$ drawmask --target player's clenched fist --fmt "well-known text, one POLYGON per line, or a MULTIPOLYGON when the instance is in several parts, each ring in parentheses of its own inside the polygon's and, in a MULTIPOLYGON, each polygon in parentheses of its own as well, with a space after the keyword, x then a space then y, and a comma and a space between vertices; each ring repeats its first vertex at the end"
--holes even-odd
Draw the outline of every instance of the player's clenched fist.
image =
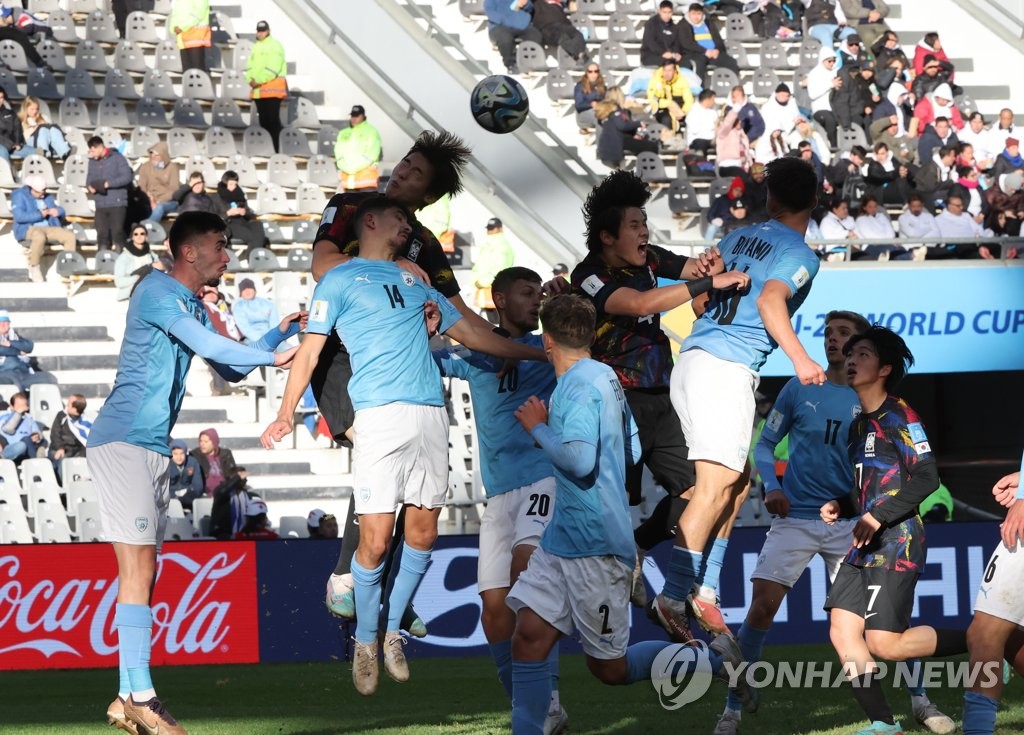
POLYGON ((840 504, 835 500, 830 500, 821 507, 820 512, 821 519, 827 524, 832 525, 838 520, 840 512, 840 504))
POLYGON ((1020 480, 1020 472, 1016 472, 1005 476, 998 481, 994 486, 992 490, 993 495, 996 502, 1005 507, 1009 507, 1014 503, 1020 480))
POLYGON ((804 386, 812 384, 819 385, 824 384, 826 377, 823 369, 813 360, 808 357, 794 362, 796 376, 804 386))
POLYGON ((548 415, 544 402, 535 396, 532 396, 518 408, 514 414, 520 424, 528 433, 532 432, 533 428, 539 424, 546 423, 548 415))
POLYGON ((712 284, 713 288, 721 290, 730 289, 735 287, 742 291, 750 287, 750 278, 748 274, 741 271, 733 271, 720 273, 712 277, 712 284))
POLYGON ((291 433, 293 428, 291 423, 283 419, 275 419, 266 429, 260 437, 260 442, 263 447, 267 449, 273 449, 275 444, 284 437, 291 433))

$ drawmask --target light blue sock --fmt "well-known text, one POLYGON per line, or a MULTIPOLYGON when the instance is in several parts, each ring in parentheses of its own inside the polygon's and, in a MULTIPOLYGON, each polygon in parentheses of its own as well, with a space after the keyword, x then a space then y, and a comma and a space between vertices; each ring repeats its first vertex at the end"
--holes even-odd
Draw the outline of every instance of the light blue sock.
POLYGON ((650 680, 653 662, 659 653, 670 645, 663 641, 640 641, 628 647, 626 653, 627 677, 625 683, 631 684, 640 681, 650 680))
POLYGON ((512 705, 512 730, 514 735, 542 735, 551 697, 551 679, 549 665, 546 660, 538 662, 512 661, 513 694, 512 705))
POLYGON ((557 641, 552 648, 547 660, 551 679, 551 687, 553 692, 559 692, 560 667, 559 662, 559 645, 557 641))
MULTIPOLYGON (((751 664, 761 660, 764 641, 769 629, 756 629, 744 622, 740 627, 737 638, 744 660, 751 664)), ((742 703, 730 689, 727 698, 727 708, 736 711, 742 709, 742 703)))
POLYGON ((962 728, 964 735, 993 735, 994 731, 998 706, 998 701, 983 694, 970 691, 966 691, 964 695, 963 722, 962 728))
POLYGON ((383 562, 372 570, 368 570, 361 566, 353 556, 351 564, 351 572, 353 577, 356 612, 357 616, 355 638, 358 643, 375 643, 377 639, 378 625, 378 618, 381 595, 381 580, 384 566, 383 562))
POLYGON ((696 580, 697 584, 704 586, 713 590, 717 590, 728 544, 728 539, 715 538, 706 553, 705 558, 705 562, 702 574, 696 580))
POLYGON ((912 696, 926 696, 926 689, 922 684, 924 673, 922 662, 918 659, 908 659, 905 663, 908 668, 909 672, 904 688, 912 696))
POLYGON ((505 640, 489 644, 490 652, 498 672, 498 677, 507 694, 511 702, 513 694, 512 671, 511 640, 505 640))
POLYGON ((691 588, 700 568, 702 557, 702 553, 674 546, 671 552, 663 593, 668 598, 678 601, 684 601, 690 593, 691 588))
MULTIPOLYGON (((391 563, 388 569, 388 576, 383 586, 383 590, 381 598, 381 609, 379 615, 379 626, 384 627, 390 615, 390 605, 389 603, 396 579, 401 569, 401 562, 402 556, 405 546, 403 541, 397 545, 391 559, 391 563)), ((387 561, 385 558, 385 564, 387 567, 387 561)))
POLYGON ((386 631, 399 631, 400 623, 406 609, 413 598, 430 562, 431 556, 431 550, 420 551, 402 543, 400 568, 388 599, 389 608, 386 631))
MULTIPOLYGON (((126 651, 125 647, 119 644, 118 648, 119 670, 119 675, 118 696, 126 701, 131 692, 131 687, 128 672, 126 651)), ((122 608, 125 605, 117 604, 115 610, 114 624, 115 628, 119 630, 121 625, 125 623, 122 608)))
POLYGON ((146 605, 117 603, 115 613, 115 624, 117 628, 119 640, 119 650, 124 653, 126 669, 131 693, 141 695, 136 700, 140 702, 147 701, 154 695, 150 669, 152 630, 152 609, 146 605))

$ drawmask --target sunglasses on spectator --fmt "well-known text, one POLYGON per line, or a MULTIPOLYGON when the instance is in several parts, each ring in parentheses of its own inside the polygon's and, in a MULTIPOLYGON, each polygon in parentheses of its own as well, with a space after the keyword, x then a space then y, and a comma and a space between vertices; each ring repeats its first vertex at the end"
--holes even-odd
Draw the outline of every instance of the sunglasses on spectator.
POLYGON ((585 71, 589 74, 597 74, 599 73, 599 69, 594 68, 596 69, 588 69, 585 71))
POLYGON ((137 231, 132 233, 133 238, 134 237, 146 237, 148 233, 144 230, 142 231, 137 231))

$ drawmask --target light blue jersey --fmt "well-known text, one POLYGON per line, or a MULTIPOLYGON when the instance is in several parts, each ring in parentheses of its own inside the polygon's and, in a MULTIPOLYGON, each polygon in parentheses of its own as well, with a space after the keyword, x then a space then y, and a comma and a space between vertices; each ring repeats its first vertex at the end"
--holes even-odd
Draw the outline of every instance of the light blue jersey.
MULTIPOLYGON (((522 361, 513 366, 500 380, 497 375, 503 364, 502 360, 460 346, 433 352, 443 375, 460 378, 467 381, 470 386, 474 413, 480 419, 476 423, 482 479, 488 498, 534 483, 553 474, 551 462, 530 436, 523 431, 513 413, 533 394, 547 403, 556 384, 554 369, 548 362, 522 361)), ((514 341, 543 349, 541 336, 532 334, 514 341)))
POLYGON ((682 350, 701 349, 722 359, 741 364, 758 371, 777 344, 767 333, 757 306, 757 300, 769 279, 786 283, 792 294, 787 303, 790 316, 799 308, 809 292, 812 280, 819 268, 818 258, 805 242, 803 236, 795 230, 774 220, 739 229, 723 238, 719 246, 727 270, 739 270, 747 273, 751 280, 749 290, 745 293, 734 289, 712 292, 706 311, 694 324, 690 335, 683 343, 682 350))
MULTIPOLYGON (((790 456, 781 488, 790 502, 789 517, 804 519, 817 519, 822 505, 826 502, 846 495, 853 482, 853 474, 847 451, 847 437, 852 420, 860 413, 860 404, 856 393, 852 388, 827 382, 822 385, 803 385, 794 377, 784 386, 767 418, 758 446, 772 449, 784 436, 789 435, 790 456)), ((779 489, 773 464, 763 467, 759 461, 758 468, 768 490, 779 489)))
POLYGON ((634 566, 636 550, 625 487, 625 463, 634 456, 637 430, 618 379, 610 367, 591 359, 581 359, 560 377, 550 400, 548 425, 561 442, 581 441, 597 448, 597 458, 594 471, 584 477, 574 477, 555 467, 556 499, 553 517, 541 540, 541 547, 551 554, 568 558, 613 555, 630 567, 634 566))
POLYGON ((169 456, 169 436, 178 416, 184 395, 186 378, 194 352, 169 333, 172 326, 181 319, 194 319, 212 331, 206 310, 199 299, 182 284, 170 276, 155 270, 139 282, 130 299, 114 387, 101 409, 89 435, 88 447, 114 442, 126 442, 169 456))
POLYGON ((354 258, 328 272, 314 290, 307 328, 309 333, 328 334, 334 328, 350 353, 353 374, 348 389, 355 410, 395 403, 419 405, 444 406, 444 400, 440 374, 429 350, 424 315, 424 302, 433 301, 439 305, 442 319, 440 330, 445 331, 462 317, 452 304, 438 292, 424 284, 393 262, 354 258))

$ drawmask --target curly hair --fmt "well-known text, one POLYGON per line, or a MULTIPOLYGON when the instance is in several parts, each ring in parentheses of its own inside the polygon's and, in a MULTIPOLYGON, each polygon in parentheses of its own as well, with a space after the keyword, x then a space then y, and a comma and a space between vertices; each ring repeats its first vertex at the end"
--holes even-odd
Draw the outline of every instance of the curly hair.
POLYGON ((598 185, 592 189, 583 206, 583 212, 586 229, 585 235, 588 251, 599 251, 602 245, 600 237, 603 231, 617 237, 625 210, 632 207, 643 209, 651 195, 648 185, 641 179, 630 171, 618 170, 609 175, 598 185))

